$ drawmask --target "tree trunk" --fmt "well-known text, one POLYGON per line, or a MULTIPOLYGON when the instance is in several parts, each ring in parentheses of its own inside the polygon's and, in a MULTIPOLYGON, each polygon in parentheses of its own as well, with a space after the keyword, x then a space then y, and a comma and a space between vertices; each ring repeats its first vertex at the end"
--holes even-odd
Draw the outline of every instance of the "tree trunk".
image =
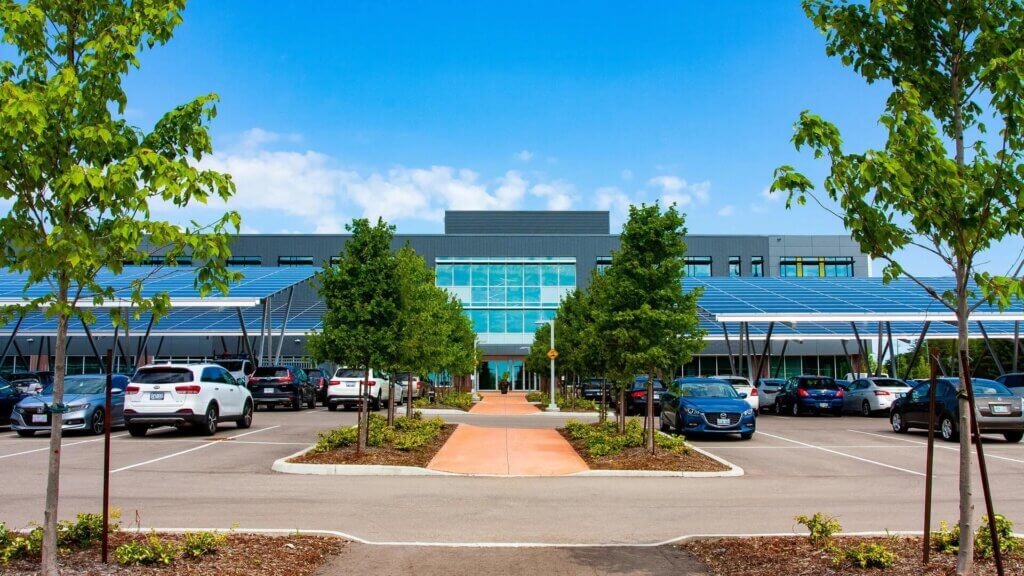
MULTIPOLYGON (((54 411, 51 415, 51 428, 44 516, 41 567, 41 574, 48 576, 55 576, 59 574, 57 563, 57 532, 62 433, 62 414, 54 411)), ((53 405, 60 405, 63 401, 66 366, 66 351, 68 323, 68 316, 60 311, 57 316, 57 340, 55 354, 53 393, 53 405)), ((58 302, 67 302, 68 287, 66 283, 60 287, 58 302)))
POLYGON ((602 382, 601 387, 601 401, 599 413, 599 422, 603 424, 607 419, 607 384, 602 382))
MULTIPOLYGON (((973 416, 966 393, 966 384, 964 375, 968 373, 969 367, 960 362, 960 389, 958 395, 959 417, 958 425, 960 450, 959 490, 960 500, 960 538, 956 572, 958 576, 967 576, 973 572, 974 541, 974 532, 972 527, 974 510, 972 486, 971 420, 973 416)), ((958 298, 957 312, 958 324, 958 351, 968 351, 968 306, 965 293, 961 292, 958 298)), ((961 286, 966 284, 966 279, 958 279, 958 292, 961 286)), ((958 358, 967 359, 967 354, 958 354, 958 358)))
POLYGON ((646 442, 647 448, 652 455, 655 453, 654 429, 655 431, 654 418, 653 397, 654 393, 653 376, 649 374, 647 384, 646 407, 646 419, 647 423, 646 436, 646 442))
POLYGON ((626 409, 625 398, 626 396, 624 387, 620 387, 619 391, 619 399, 617 409, 618 431, 621 434, 625 432, 626 416, 626 409))
POLYGON ((394 425, 395 411, 394 384, 393 379, 389 381, 389 395, 387 411, 387 424, 389 427, 394 425))
POLYGON ((359 396, 357 418, 357 442, 356 447, 357 455, 361 455, 366 447, 366 443, 364 433, 364 427, 369 427, 365 425, 363 416, 364 412, 368 412, 368 407, 365 406, 366 400, 365 386, 369 379, 369 369, 364 370, 364 377, 359 384, 358 390, 359 396))
POLYGON ((406 418, 412 418, 413 414, 413 403, 414 393, 413 387, 415 383, 411 374, 410 373, 410 378, 409 385, 407 389, 406 408, 406 418))

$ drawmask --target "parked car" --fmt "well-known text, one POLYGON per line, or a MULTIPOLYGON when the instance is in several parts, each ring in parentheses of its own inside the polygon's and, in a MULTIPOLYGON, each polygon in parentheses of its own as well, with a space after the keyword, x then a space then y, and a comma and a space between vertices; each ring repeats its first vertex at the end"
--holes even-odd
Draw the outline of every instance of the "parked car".
POLYGON ((232 376, 235 380, 245 384, 248 382, 249 377, 253 374, 255 367, 248 359, 217 359, 212 362, 225 368, 232 376))
POLYGON ((882 411, 888 411, 895 400, 910 391, 911 387, 907 382, 898 379, 882 377, 870 377, 855 380, 845 389, 844 398, 844 410, 848 412, 856 412, 867 417, 882 411))
POLYGON ((272 409, 277 405, 287 406, 296 411, 301 410, 303 406, 311 409, 315 408, 316 398, 316 390, 303 369, 291 365, 259 366, 249 378, 248 387, 256 407, 264 406, 268 409, 272 409))
POLYGON ((12 413, 15 407, 21 400, 27 396, 27 393, 21 390, 2 378, 0 378, 0 425, 5 425, 10 423, 12 418, 12 413))
POLYGON ((400 404, 404 403, 408 395, 408 386, 413 385, 412 394, 414 400, 422 397, 427 394, 426 390, 427 384, 420 376, 412 375, 406 372, 403 372, 394 374, 394 378, 396 389, 396 403, 400 404))
POLYGON ((590 378, 583 381, 580 388, 580 396, 585 399, 600 403, 602 399, 602 390, 609 402, 612 398, 613 392, 607 379, 601 378, 590 378))
POLYGON ((1008 388, 1015 396, 1024 396, 1024 373, 1013 373, 1009 374, 1005 374, 994 379, 1008 388))
MULTIPOLYGON (((1017 443, 1024 437, 1024 399, 1016 396, 1004 385, 992 380, 976 378, 972 380, 975 397, 976 407, 975 417, 981 433, 998 433, 1003 435, 1008 442, 1017 443)), ((891 409, 890 421, 894 431, 903 433, 912 428, 927 428, 929 419, 928 407, 930 402, 930 382, 913 387, 904 397, 896 399, 891 409)), ((958 378, 940 378, 935 381, 937 385, 935 397, 936 405, 935 423, 942 438, 948 441, 958 441, 959 403, 957 398, 958 378)))
MULTIPOLYGON (((626 400, 625 412, 627 415, 634 414, 646 414, 647 406, 647 383, 648 377, 641 376, 636 378, 630 389, 626 393, 626 400)), ((656 415, 660 410, 661 394, 665 391, 665 387, 663 383, 660 379, 655 378, 653 384, 654 397, 653 398, 653 407, 656 415)))
POLYGON ((316 391, 316 398, 321 404, 326 405, 328 378, 326 371, 319 368, 314 368, 305 370, 308 379, 316 391))
MULTIPOLYGON (((328 388, 328 410, 335 411, 340 406, 347 408, 355 408, 360 400, 359 393, 359 383, 365 379, 366 371, 360 368, 338 368, 330 380, 328 388)), ((389 397, 389 378, 387 374, 370 369, 369 373, 368 388, 365 392, 367 398, 370 402, 372 411, 380 410, 389 397)))
POLYGON ((756 431, 756 410, 747 403, 743 393, 737 392, 732 384, 716 378, 678 378, 662 395, 660 414, 660 426, 662 431, 686 434, 739 434, 744 441, 750 439, 756 431))
POLYGON ((752 385, 748 379, 742 376, 726 375, 708 377, 727 382, 734 387, 737 393, 745 395, 746 402, 756 411, 759 410, 759 398, 758 389, 752 385))
MULTIPOLYGON (((65 377, 63 403, 69 407, 70 411, 63 414, 61 430, 82 430, 95 435, 101 434, 105 431, 106 375, 101 374, 73 375, 65 377)), ((29 437, 38 432, 51 430, 51 415, 46 411, 53 401, 53 384, 45 388, 38 394, 25 397, 19 401, 11 416, 11 427, 19 436, 29 437)), ((111 427, 118 427, 124 425, 124 392, 129 381, 128 376, 117 374, 112 376, 111 387, 111 427)))
POLYGON ((164 425, 183 426, 191 425, 202 434, 211 435, 216 433, 220 421, 236 421, 238 428, 249 428, 252 422, 254 407, 252 395, 245 385, 237 381, 222 367, 213 363, 185 364, 170 363, 145 366, 137 370, 126 387, 124 417, 129 433, 133 436, 144 436, 149 428, 164 425))
POLYGON ((7 381, 17 388, 26 393, 39 393, 45 388, 53 383, 53 373, 48 371, 15 372, 7 377, 7 381))
POLYGON ((769 409, 774 407, 777 395, 779 391, 786 383, 786 379, 768 378, 763 378, 758 380, 757 385, 759 400, 759 412, 763 413, 769 409))
POLYGON ((775 398, 774 410, 775 414, 789 414, 796 416, 805 413, 828 413, 838 416, 842 415, 845 394, 833 378, 825 376, 807 375, 800 375, 789 378, 784 387, 780 389, 775 398))

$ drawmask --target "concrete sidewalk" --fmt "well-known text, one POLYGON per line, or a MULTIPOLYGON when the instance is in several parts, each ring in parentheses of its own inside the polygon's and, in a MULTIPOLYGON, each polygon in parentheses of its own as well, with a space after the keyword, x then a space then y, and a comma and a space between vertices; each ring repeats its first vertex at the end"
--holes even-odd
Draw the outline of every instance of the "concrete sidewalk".
POLYGON ((481 392, 481 400, 472 407, 469 412, 473 414, 504 415, 522 415, 539 413, 540 409, 526 401, 526 392, 510 392, 506 394, 491 392, 481 392))
POLYGON ((414 574, 418 576, 477 576, 484 574, 499 576, 581 576, 614 575, 645 576, 661 575, 686 576, 706 576, 711 573, 701 564, 675 546, 645 547, 566 548, 508 548, 377 546, 349 544, 319 572, 318 576, 379 574, 386 575, 414 574))
POLYGON ((461 424, 427 466, 431 470, 472 474, 523 476, 527 475, 546 476, 564 475, 589 470, 587 465, 564 438, 554 429, 493 428, 461 424))

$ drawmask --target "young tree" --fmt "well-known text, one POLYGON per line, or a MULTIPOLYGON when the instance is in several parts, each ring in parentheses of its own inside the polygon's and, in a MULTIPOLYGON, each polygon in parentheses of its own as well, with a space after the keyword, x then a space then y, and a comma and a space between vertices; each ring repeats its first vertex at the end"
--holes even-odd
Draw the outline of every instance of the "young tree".
POLYGON ((685 236, 685 218, 672 205, 664 213, 657 203, 651 205, 631 206, 629 218, 623 228, 620 249, 614 252, 611 264, 606 270, 596 315, 598 334, 607 341, 609 371, 617 382, 627 382, 637 375, 645 375, 647 379, 647 449, 654 453, 653 379, 673 374, 674 367, 684 364, 703 346, 703 332, 700 328, 697 313, 698 290, 684 292, 681 283, 684 274, 685 236))
POLYGON ((339 263, 332 265, 328 264, 317 275, 320 294, 327 306, 322 321, 322 331, 309 337, 308 348, 312 356, 319 361, 327 360, 342 366, 364 369, 365 377, 359 388, 359 403, 357 452, 365 450, 368 427, 367 385, 371 369, 393 366, 398 340, 396 331, 401 318, 399 289, 394 255, 390 249, 395 228, 380 219, 374 226, 366 219, 356 219, 345 226, 351 235, 340 253, 339 263))
POLYGON ((167 310, 169 296, 141 297, 142 280, 133 283, 128 293, 115 293, 114 287, 97 282, 97 274, 103 267, 119 273, 124 262, 141 261, 153 248, 166 256, 168 264, 181 254, 189 254, 198 265, 196 283, 204 294, 215 288, 224 292, 235 275, 224 268, 230 232, 237 232, 240 217, 232 211, 206 227, 195 224, 185 227, 150 219, 154 203, 182 207, 214 197, 227 200, 235 191, 229 176, 197 168, 196 161, 212 151, 207 122, 215 116, 216 95, 205 95, 169 111, 148 131, 132 126, 123 118, 128 99, 121 82, 128 72, 139 67, 139 52, 168 42, 180 21, 185 0, 143 1, 79 0, 72 2, 0 0, 1 53, 13 55, 13 61, 0 61, 0 197, 11 205, 0 223, 0 235, 11 258, 3 261, 4 268, 27 274, 27 284, 49 286, 48 294, 5 309, 4 318, 38 308, 57 320, 52 415, 41 568, 43 575, 56 574, 58 503, 67 324, 78 317, 90 323, 96 318, 80 306, 85 299, 91 306, 115 299, 130 300, 136 314, 147 311, 159 316, 167 310))
MULTIPOLYGON (((976 268, 982 255, 996 242, 1019 236, 1024 225, 1024 164, 1024 106, 1024 5, 1014 0, 936 2, 931 0, 881 1, 851 4, 838 0, 804 0, 805 13, 825 36, 827 55, 840 57, 869 83, 888 82, 892 88, 879 122, 888 134, 884 148, 851 153, 844 150, 839 128, 806 110, 800 115, 793 141, 797 149, 810 148, 816 158, 827 157, 831 170, 824 182, 825 196, 839 206, 827 208, 840 218, 864 252, 887 263, 883 278, 909 277, 957 317, 960 375, 968 373, 968 323, 971 313, 984 302, 1005 306, 1022 294, 1019 260, 1003 275, 991 275, 976 268), (909 246, 934 257, 955 276, 955 289, 942 293, 906 270, 896 255, 909 246)), ((970 429, 972 415, 968 407, 969 383, 963 381, 960 396, 960 543, 957 574, 972 572, 973 549, 970 429)), ((824 207, 826 199, 816 196, 812 182, 789 165, 778 168, 772 190, 789 192, 788 206, 812 198, 824 207)))

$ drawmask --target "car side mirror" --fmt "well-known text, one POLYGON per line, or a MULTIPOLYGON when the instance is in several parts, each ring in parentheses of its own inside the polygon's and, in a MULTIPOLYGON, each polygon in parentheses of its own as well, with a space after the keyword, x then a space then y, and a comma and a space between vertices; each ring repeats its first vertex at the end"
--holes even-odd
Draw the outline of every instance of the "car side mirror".
POLYGON ((112 388, 111 391, 112 394, 119 394, 123 393, 123 390, 119 388, 112 388))
POLYGON ((739 397, 740 399, 744 399, 747 398, 748 395, 745 393, 739 393, 739 397))

